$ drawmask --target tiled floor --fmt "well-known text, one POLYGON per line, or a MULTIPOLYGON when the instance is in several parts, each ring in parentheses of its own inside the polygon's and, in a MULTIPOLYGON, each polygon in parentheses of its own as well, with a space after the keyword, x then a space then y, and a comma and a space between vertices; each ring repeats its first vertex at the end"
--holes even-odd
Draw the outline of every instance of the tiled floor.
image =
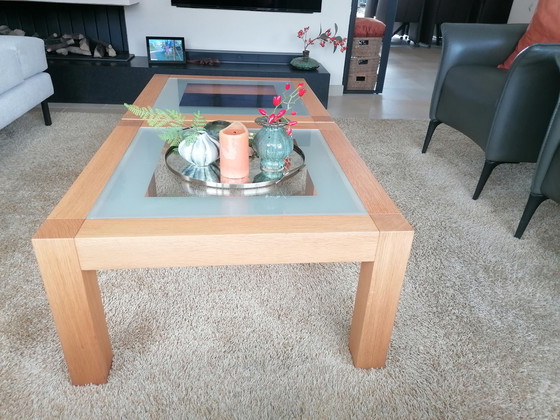
MULTIPOLYGON (((432 90, 440 58, 441 49, 437 47, 428 48, 411 46, 405 43, 396 42, 391 48, 383 92, 382 94, 347 94, 329 97, 329 104, 328 111, 334 118, 341 117, 356 117, 374 119, 428 119, 428 113, 432 90)), ((49 105, 54 110, 82 110, 86 112, 93 112, 124 113, 124 106, 117 104, 75 104, 53 103, 49 105)))
POLYGON ((374 119, 428 119, 428 114, 432 91, 440 59, 441 47, 414 47, 407 44, 391 46, 384 87, 382 94, 348 94, 330 97, 328 110, 332 117, 360 117, 374 119))

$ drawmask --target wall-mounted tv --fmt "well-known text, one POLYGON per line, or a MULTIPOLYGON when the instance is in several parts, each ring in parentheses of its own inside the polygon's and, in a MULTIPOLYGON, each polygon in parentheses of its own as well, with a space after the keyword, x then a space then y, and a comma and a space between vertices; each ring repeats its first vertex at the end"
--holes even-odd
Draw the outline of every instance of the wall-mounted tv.
POLYGON ((244 10, 267 11, 280 12, 307 13, 320 12, 321 8, 322 0, 171 0, 171 5, 179 7, 218 9, 235 9, 244 10))

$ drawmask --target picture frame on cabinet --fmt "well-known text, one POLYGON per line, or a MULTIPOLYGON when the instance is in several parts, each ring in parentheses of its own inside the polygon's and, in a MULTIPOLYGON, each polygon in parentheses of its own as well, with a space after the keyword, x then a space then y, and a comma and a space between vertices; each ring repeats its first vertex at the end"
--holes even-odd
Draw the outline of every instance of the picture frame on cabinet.
POLYGON ((184 37, 156 36, 146 36, 146 45, 148 58, 148 62, 152 64, 181 63, 185 63, 186 61, 185 41, 184 37))

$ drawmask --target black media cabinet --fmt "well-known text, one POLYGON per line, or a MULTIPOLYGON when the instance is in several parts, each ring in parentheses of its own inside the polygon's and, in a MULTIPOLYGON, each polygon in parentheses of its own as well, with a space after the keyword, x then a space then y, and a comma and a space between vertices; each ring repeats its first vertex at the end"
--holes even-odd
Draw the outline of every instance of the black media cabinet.
POLYGON ((185 64, 149 64, 146 57, 136 56, 128 60, 96 59, 69 59, 65 57, 48 57, 48 73, 52 76, 55 94, 48 100, 52 102, 75 103, 98 103, 115 104, 132 103, 144 88, 154 74, 172 74, 206 76, 268 77, 277 78, 304 78, 323 105, 327 108, 330 79, 330 74, 321 66, 317 70, 309 71, 298 70, 291 67, 288 62, 297 55, 290 54, 224 52, 192 50, 187 52, 188 60, 207 58, 219 59, 221 64, 214 66, 187 63, 185 64))

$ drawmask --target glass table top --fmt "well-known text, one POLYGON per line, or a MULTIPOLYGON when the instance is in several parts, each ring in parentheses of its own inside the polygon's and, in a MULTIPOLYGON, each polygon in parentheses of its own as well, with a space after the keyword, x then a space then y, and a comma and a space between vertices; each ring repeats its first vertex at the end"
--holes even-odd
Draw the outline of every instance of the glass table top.
MULTIPOLYGON (((257 108, 263 108, 270 112, 274 107, 272 103, 272 97, 288 92, 285 88, 288 81, 260 80, 208 79, 169 78, 155 102, 152 108, 169 109, 175 109, 184 114, 191 114, 198 111, 204 115, 211 114, 258 115, 257 108)), ((303 101, 298 101, 291 107, 290 111, 294 111, 301 116, 306 116, 310 115, 303 101)))
POLYGON ((266 215, 350 215, 367 213, 318 129, 294 129, 294 139, 305 155, 305 167, 284 185, 280 183, 278 187, 253 192, 246 195, 229 194, 226 189, 219 192, 197 188, 171 173, 165 164, 165 152, 164 143, 158 136, 159 129, 144 127, 139 130, 89 214, 88 219, 181 217, 259 216, 266 215))

